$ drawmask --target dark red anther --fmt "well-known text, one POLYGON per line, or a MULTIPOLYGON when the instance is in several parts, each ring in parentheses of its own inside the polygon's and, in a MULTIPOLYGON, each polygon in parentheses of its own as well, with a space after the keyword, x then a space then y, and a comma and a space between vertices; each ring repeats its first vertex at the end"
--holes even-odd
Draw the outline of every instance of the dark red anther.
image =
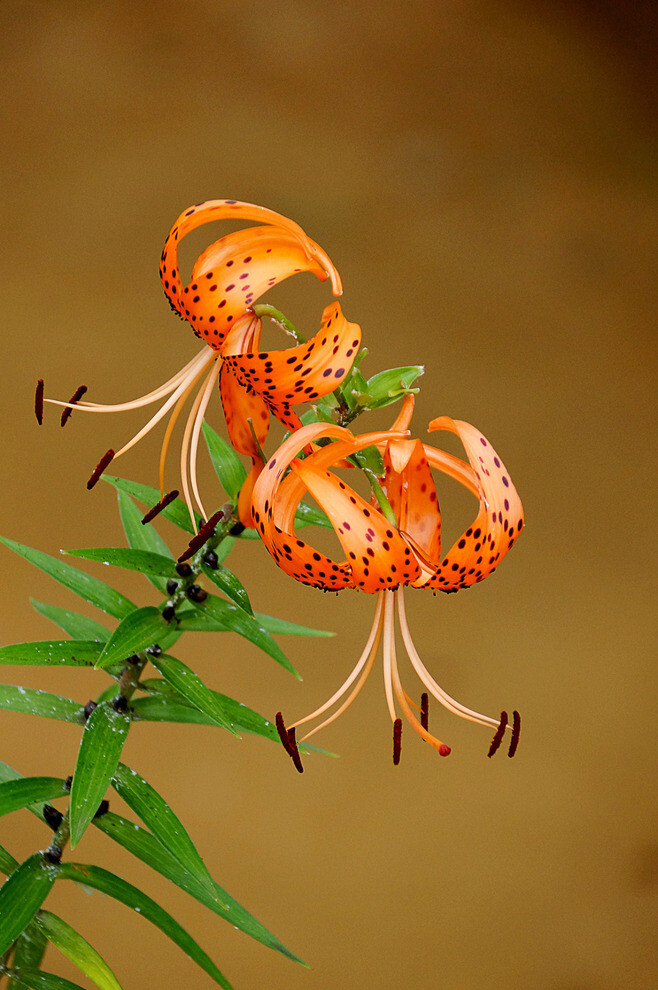
POLYGON ((500 746, 508 724, 508 717, 507 712, 503 710, 501 713, 499 725, 493 738, 487 755, 490 759, 496 752, 500 746))
POLYGON ((35 414, 38 424, 42 425, 43 420, 44 400, 44 379, 39 379, 37 383, 35 394, 35 400, 34 404, 35 414))
POLYGON ((224 514, 222 509, 218 509, 200 529, 197 535, 193 537, 184 553, 179 556, 178 560, 179 564, 185 561, 195 554, 214 533, 217 524, 224 514))
POLYGON ((141 520, 142 525, 146 525, 148 523, 160 513, 173 501, 179 496, 179 490, 173 490, 168 493, 155 505, 149 510, 147 512, 141 520))
POLYGON ((429 700, 428 693, 423 692, 421 696, 420 717, 421 726, 426 730, 428 730, 429 713, 429 700))
MULTIPOLYGON (((69 403, 75 405, 87 391, 87 386, 81 385, 76 390, 69 400, 69 403)), ((64 427, 71 415, 72 411, 71 407, 65 407, 62 412, 60 421, 61 427, 64 427)))
POLYGON ((394 720, 393 729, 393 762, 396 766, 400 763, 401 749, 402 721, 400 717, 394 720))
POLYGON ((114 457, 114 449, 109 449, 103 456, 92 473, 87 483, 87 489, 90 490, 96 485, 105 469, 110 463, 114 457))
POLYGON ((451 747, 445 744, 441 744, 438 751, 440 755, 444 757, 450 755, 451 751, 451 747))
POLYGON ((513 724, 510 744, 508 752, 508 757, 511 758, 514 756, 518 746, 521 724, 520 714, 515 709, 513 712, 513 724))
POLYGON ((299 773, 303 773, 304 771, 297 745, 295 729, 287 730, 281 713, 277 712, 275 720, 276 728, 284 748, 293 761, 294 764, 299 773))

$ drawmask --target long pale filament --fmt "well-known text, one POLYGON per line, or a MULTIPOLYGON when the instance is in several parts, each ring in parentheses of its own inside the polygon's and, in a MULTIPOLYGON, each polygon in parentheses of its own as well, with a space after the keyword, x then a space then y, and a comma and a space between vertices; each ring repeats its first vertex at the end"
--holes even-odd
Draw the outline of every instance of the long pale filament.
POLYGON ((196 468, 198 445, 204 416, 221 368, 221 362, 217 360, 208 375, 201 394, 201 399, 197 410, 191 437, 189 460, 192 488, 198 506, 204 519, 208 518, 202 504, 198 488, 196 468))
MULTIPOLYGON (((450 751, 443 742, 432 735, 424 728, 417 718, 410 705, 410 700, 407 694, 403 689, 399 675, 396 658, 394 643, 391 653, 391 676, 392 684, 395 695, 406 718, 416 732, 427 742, 444 755, 450 751)), ((394 595, 393 591, 388 594, 394 595)))
POLYGON ((499 720, 481 714, 462 705, 445 692, 436 682, 424 665, 414 645, 409 628, 407 623, 402 588, 395 592, 401 631, 405 647, 410 660, 420 679, 431 694, 447 709, 459 717, 481 724, 497 728, 499 724, 499 720))
POLYGON ((76 403, 65 402, 45 397, 44 401, 53 404, 67 408, 88 412, 112 412, 127 411, 149 405, 170 394, 193 369, 198 364, 207 364, 207 354, 203 351, 197 355, 168 381, 151 392, 133 400, 116 404, 102 404, 83 401, 76 403))
POLYGON ((383 641, 383 666, 384 682, 386 698, 391 720, 395 721, 396 715, 392 679, 392 669, 396 665, 395 650, 394 592, 384 592, 385 598, 383 641))
POLYGON ((136 444, 165 416, 168 411, 178 400, 181 394, 197 383, 210 363, 216 359, 216 354, 209 349, 208 353, 202 353, 203 360, 190 370, 172 394, 157 412, 137 434, 114 455, 115 459, 130 449, 136 444))
POLYGON ((196 378, 191 381, 186 389, 181 393, 169 419, 163 440, 160 457, 159 468, 159 483, 162 498, 164 491, 164 475, 166 459, 170 440, 172 433, 181 411, 191 392, 195 386, 198 379, 196 378))
POLYGON ((339 717, 352 703, 360 692, 372 669, 381 639, 383 622, 383 600, 384 592, 379 592, 378 599, 374 620, 368 640, 364 649, 352 672, 343 684, 329 700, 309 715, 291 724, 290 728, 303 724, 322 714, 330 708, 336 701, 340 699, 351 686, 356 678, 361 675, 356 685, 348 697, 338 709, 328 718, 305 735, 302 739, 307 739, 339 717))

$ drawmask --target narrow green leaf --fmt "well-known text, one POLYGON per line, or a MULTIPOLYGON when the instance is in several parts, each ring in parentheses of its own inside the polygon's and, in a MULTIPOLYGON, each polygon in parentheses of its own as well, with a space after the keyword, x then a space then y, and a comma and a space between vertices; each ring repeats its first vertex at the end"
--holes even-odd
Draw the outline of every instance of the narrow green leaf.
POLYGON ((332 524, 324 512, 316 507, 305 504, 307 503, 300 502, 295 514, 295 523, 297 528, 301 528, 307 525, 316 525, 324 528, 333 529, 332 524))
POLYGON ((86 641, 65 640, 63 641, 40 641, 28 643, 11 644, 0 648, 0 664, 55 666, 59 665, 93 667, 98 659, 102 651, 102 643, 86 641))
POLYGON ((121 985, 108 965, 94 948, 74 929, 65 921, 49 911, 40 910, 35 919, 37 925, 50 942, 54 945, 91 979, 102 990, 122 990, 121 985))
POLYGON ((174 942, 220 985, 227 990, 231 990, 231 986, 212 961, 191 936, 163 909, 149 897, 119 877, 99 867, 91 865, 75 864, 66 862, 59 865, 59 876, 64 879, 70 879, 85 886, 98 890, 119 901, 149 920, 174 942))
POLYGON ((222 600, 213 595, 209 595, 203 603, 194 603, 195 609, 204 620, 210 620, 211 625, 201 623, 195 626, 194 611, 179 613, 179 628, 184 629, 205 631, 214 628, 218 630, 230 630, 252 642, 296 677, 301 679, 286 656, 267 631, 258 621, 233 604, 222 600))
POLYGON ((50 801, 66 795, 68 791, 62 779, 51 777, 32 777, 6 781, 0 784, 0 816, 4 815, 37 802, 50 801))
POLYGON ((96 607, 117 618, 123 618, 136 608, 134 604, 122 594, 99 580, 65 562, 6 538, 0 537, 1 542, 28 561, 96 607))
POLYGON ((56 624, 66 633, 75 639, 104 642, 108 639, 110 634, 109 630, 94 620, 78 613, 38 601, 30 598, 31 603, 35 610, 56 624))
POLYGON ((0 890, 0 916, 2 923, 0 930, 0 955, 6 951, 29 923, 46 898, 57 876, 57 868, 46 861, 42 853, 37 851, 24 861, 7 879, 0 890))
POLYGON ((112 779, 112 785, 119 795, 175 859, 211 894, 213 893, 213 882, 207 868, 188 833, 169 805, 151 785, 132 769, 120 762, 112 779))
POLYGON ((226 567, 220 564, 215 570, 204 563, 201 566, 203 574, 219 589, 236 604, 250 615, 253 615, 253 610, 247 593, 242 584, 232 571, 226 567))
MULTIPOLYGON (((215 724, 211 718, 195 707, 166 682, 158 679, 149 679, 141 682, 141 686, 150 692, 150 696, 133 700, 132 704, 135 718, 151 721, 176 722, 211 726, 215 724)), ((220 702, 230 720, 233 727, 238 731, 258 735, 280 744, 280 739, 274 724, 264 717, 242 703, 215 691, 210 692, 220 702)), ((336 756, 329 751, 304 743, 299 743, 300 752, 315 752, 323 755, 336 756)))
MULTIPOLYGON (((20 773, 13 768, 1 761, 0 762, 0 784, 9 781, 20 780, 24 779, 20 773)), ((27 806, 27 810, 43 821, 45 821, 43 813, 44 801, 38 801, 35 803, 27 806)))
POLYGON ((38 927, 35 920, 29 924, 16 941, 13 958, 13 966, 20 970, 25 968, 30 969, 39 967, 44 956, 47 944, 47 940, 38 927))
POLYGON ((75 847, 95 814, 105 794, 118 764, 130 724, 130 714, 115 711, 109 704, 103 703, 93 710, 84 728, 71 787, 70 810, 71 848, 75 847))
POLYGON ((79 723, 83 722, 83 707, 76 701, 40 690, 11 685, 0 684, 0 709, 56 719, 67 722, 79 723))
POLYGON ((66 551, 68 555, 137 571, 146 575, 159 575, 169 577, 175 576, 175 562, 172 558, 144 550, 137 550, 130 548, 84 548, 66 551))
POLYGON ((152 664, 177 691, 194 706, 209 717, 215 724, 227 729, 235 735, 238 735, 224 709, 221 699, 205 685, 203 681, 187 666, 181 661, 165 653, 157 657, 151 657, 152 664))
POLYGON ((212 894, 171 857, 159 841, 147 831, 109 811, 105 816, 95 821, 95 826, 142 861, 178 886, 218 915, 251 937, 288 958, 304 965, 300 959, 286 947, 218 884, 214 881, 212 894))
POLYGON ((255 617, 260 624, 272 634, 279 635, 287 635, 311 637, 334 637, 336 633, 329 631, 315 629, 294 623, 277 617, 256 613, 255 617))
MULTIPOLYGON (((160 493, 158 489, 122 478, 103 474, 101 479, 132 496, 149 507, 156 505, 160 500, 160 493)), ((191 534, 194 532, 187 507, 180 499, 176 499, 161 511, 160 516, 170 521, 185 531, 191 534)), ((200 517, 196 514, 197 526, 200 517)))
POLYGON ((6 875, 8 875, 14 871, 18 866, 18 862, 4 847, 0 846, 0 871, 6 875))
POLYGON ((12 968, 7 971, 13 986, 30 990, 85 990, 78 985, 62 977, 36 969, 23 968, 17 969, 12 968))
MULTIPOLYGON (((167 545, 154 527, 150 524, 142 525, 143 512, 124 491, 117 490, 120 516, 129 546, 134 549, 148 551, 172 559, 172 555, 167 545)), ((145 573, 146 578, 163 594, 166 587, 166 580, 149 573, 145 573)))
POLYGON ((223 538, 223 540, 219 543, 214 552, 216 553, 219 562, 222 563, 226 558, 235 544, 236 540, 236 537, 230 535, 223 538))
POLYGON ((220 482, 232 501, 236 501, 241 487, 246 478, 246 472, 239 458, 231 446, 222 438, 216 432, 205 420, 201 425, 212 463, 220 482))
POLYGON ((152 606, 146 606, 135 610, 122 620, 110 637, 97 661, 96 666, 104 669, 158 642, 170 629, 169 624, 164 620, 160 611, 152 606))

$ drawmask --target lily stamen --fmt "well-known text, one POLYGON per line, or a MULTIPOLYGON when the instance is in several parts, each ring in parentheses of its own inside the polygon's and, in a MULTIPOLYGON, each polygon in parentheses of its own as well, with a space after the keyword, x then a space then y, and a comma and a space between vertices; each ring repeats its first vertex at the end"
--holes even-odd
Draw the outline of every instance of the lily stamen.
POLYGON ((60 424, 63 428, 71 415, 73 406, 75 406, 81 398, 87 391, 87 386, 82 385, 79 386, 71 397, 67 406, 63 411, 61 415, 60 424))
POLYGON ((113 459, 115 455, 113 450, 109 449, 98 462, 87 483, 87 489, 90 490, 96 485, 105 469, 113 459))
POLYGON ((508 717, 507 712, 503 709, 500 716, 500 722, 489 748, 488 757, 491 758, 497 751, 501 745, 508 722, 508 717))
POLYGON ((513 721, 512 734, 508 753, 508 757, 511 758, 515 755, 519 740, 521 724, 520 715, 518 711, 514 710, 513 713, 513 721))
POLYGON ((399 765, 401 753, 402 720, 398 718, 394 721, 393 728, 393 765, 399 765))
POLYGON ((146 525, 148 523, 159 514, 172 502, 179 496, 179 490, 173 490, 168 493, 155 505, 145 514, 141 520, 142 525, 146 525))

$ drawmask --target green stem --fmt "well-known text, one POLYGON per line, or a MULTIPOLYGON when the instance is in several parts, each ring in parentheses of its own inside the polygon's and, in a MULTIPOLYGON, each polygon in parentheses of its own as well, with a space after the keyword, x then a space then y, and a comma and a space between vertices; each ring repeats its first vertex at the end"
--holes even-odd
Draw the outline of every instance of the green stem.
POLYGON ((258 303, 252 307, 255 314, 258 318, 268 317, 276 323, 299 343, 305 343, 307 339, 294 325, 287 317, 276 308, 270 304, 264 303, 258 303))

